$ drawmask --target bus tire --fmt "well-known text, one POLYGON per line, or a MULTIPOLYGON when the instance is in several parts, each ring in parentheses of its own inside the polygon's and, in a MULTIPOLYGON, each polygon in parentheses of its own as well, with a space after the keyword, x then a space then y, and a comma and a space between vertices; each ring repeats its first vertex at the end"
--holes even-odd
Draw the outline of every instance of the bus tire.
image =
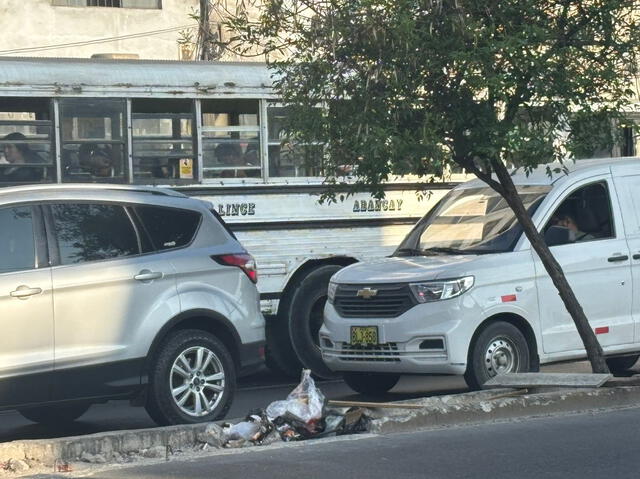
POLYGON ((289 328, 287 318, 278 316, 267 321, 266 326, 266 331, 267 345, 265 349, 265 361, 266 365, 273 373, 290 378, 299 378, 302 365, 295 352, 292 346, 289 334, 289 328))
POLYGON ((304 278, 294 292, 291 302, 289 321, 289 331, 294 349, 302 364, 316 375, 322 378, 338 378, 339 374, 333 372, 327 367, 322 359, 319 344, 318 333, 323 321, 323 312, 326 301, 329 280, 342 267, 338 265, 325 265, 315 269, 304 278))

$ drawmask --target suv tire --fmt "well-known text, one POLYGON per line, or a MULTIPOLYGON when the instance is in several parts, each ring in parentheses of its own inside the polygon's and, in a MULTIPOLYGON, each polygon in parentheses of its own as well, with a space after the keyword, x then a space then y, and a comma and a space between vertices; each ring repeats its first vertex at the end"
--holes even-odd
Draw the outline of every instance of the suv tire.
POLYGON ((486 326, 476 338, 471 346, 466 370, 464 377, 468 386, 473 390, 481 389, 483 384, 496 375, 509 372, 527 372, 531 371, 530 353, 527 341, 521 331, 515 326, 509 323, 501 321, 496 321, 486 326))
POLYGON ((82 416, 89 408, 91 403, 76 403, 61 405, 53 405, 34 408, 20 409, 18 411, 22 416, 31 421, 48 426, 58 426, 70 423, 82 416))
POLYGON ((348 386, 355 391, 362 394, 372 396, 378 396, 387 392, 397 384, 400 378, 399 374, 366 373, 362 372, 349 372, 343 374, 343 379, 348 386))
POLYGON ((316 375, 322 378, 330 379, 339 377, 339 375, 331 371, 323 361, 318 342, 318 334, 323 322, 323 312, 327 297, 327 291, 330 278, 343 267, 336 265, 325 265, 314 270, 306 276, 295 291, 291 302, 289 320, 289 331, 293 347, 303 365, 308 368, 316 375))
POLYGON ((186 424, 206 422, 224 418, 230 408, 236 387, 236 371, 233 359, 227 348, 213 334, 200 330, 182 330, 170 334, 163 342, 152 361, 149 373, 148 395, 146 409, 153 420, 160 425, 186 424), (209 413, 205 401, 210 405, 209 413))

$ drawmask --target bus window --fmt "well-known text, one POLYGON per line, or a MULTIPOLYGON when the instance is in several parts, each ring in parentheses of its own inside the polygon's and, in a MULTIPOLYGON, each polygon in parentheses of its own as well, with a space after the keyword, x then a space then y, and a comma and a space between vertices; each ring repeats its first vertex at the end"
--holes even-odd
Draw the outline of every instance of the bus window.
POLYGON ((136 182, 155 183, 170 180, 171 183, 180 183, 176 180, 187 180, 192 183, 197 176, 195 172, 195 160, 193 142, 193 101, 189 100, 165 99, 133 99, 132 104, 133 175, 136 182))
POLYGON ((124 124, 125 100, 115 99, 72 99, 66 98, 61 100, 62 168, 64 182, 127 182, 128 176, 125 149, 124 124))
POLYGON ((307 145, 295 144, 287 139, 285 131, 286 117, 286 107, 275 105, 269 105, 267 109, 268 127, 269 136, 268 141, 269 177, 314 177, 322 175, 322 156, 323 150, 320 145, 307 145))
POLYGON ((1 98, 0 103, 0 184, 4 185, 25 183, 50 182, 55 182, 55 170, 52 152, 51 100, 42 98, 1 98))
POLYGON ((259 100, 247 100, 243 99, 225 100, 202 100, 203 172, 205 178, 261 178, 261 173, 260 135, 259 122, 259 100))

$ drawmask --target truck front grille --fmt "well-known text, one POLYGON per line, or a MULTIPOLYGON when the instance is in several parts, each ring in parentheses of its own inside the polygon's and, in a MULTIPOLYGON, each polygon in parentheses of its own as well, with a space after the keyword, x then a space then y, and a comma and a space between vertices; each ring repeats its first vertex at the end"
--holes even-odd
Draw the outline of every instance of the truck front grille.
POLYGON ((337 288, 334 301, 334 307, 341 316, 347 318, 389 318, 399 316, 417 304, 410 290, 408 285, 358 285, 340 284, 337 288), (375 290, 375 295, 371 293, 375 290))

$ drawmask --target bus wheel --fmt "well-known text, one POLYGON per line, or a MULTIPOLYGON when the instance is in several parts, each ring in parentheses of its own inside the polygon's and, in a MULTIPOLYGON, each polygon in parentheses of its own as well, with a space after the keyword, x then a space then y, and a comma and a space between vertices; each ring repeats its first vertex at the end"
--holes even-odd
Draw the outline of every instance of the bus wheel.
MULTIPOLYGON (((289 334, 288 319, 284 313, 282 317, 278 316, 267 320, 266 325, 266 329, 267 345, 265 351, 265 361, 267 366, 273 373, 291 378, 299 378, 302 367, 302 364, 298 358, 292 346, 289 334)), ((289 311, 287 307, 284 311, 289 311)))
POLYGON ((322 378, 336 378, 340 375, 333 372, 323 362, 320 351, 318 334, 323 322, 323 312, 327 297, 329 279, 342 267, 338 265, 325 265, 314 270, 304 278, 294 293, 291 303, 289 319, 289 331, 294 349, 304 366, 311 369, 313 373, 322 378))

